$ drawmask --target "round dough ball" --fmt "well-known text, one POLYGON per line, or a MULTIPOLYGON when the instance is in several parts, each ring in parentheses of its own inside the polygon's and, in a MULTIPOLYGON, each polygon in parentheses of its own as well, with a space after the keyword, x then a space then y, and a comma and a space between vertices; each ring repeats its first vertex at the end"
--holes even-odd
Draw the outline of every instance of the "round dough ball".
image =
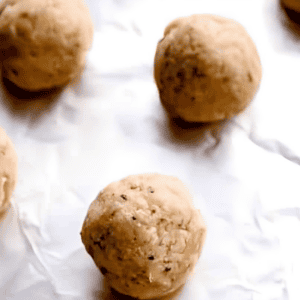
POLYGON ((5 0, 0 3, 0 33, 1 49, 4 54, 2 57, 5 77, 24 90, 35 91, 48 89, 66 84, 78 74, 84 67, 86 54, 91 45, 93 37, 93 25, 88 8, 82 0, 5 0))
POLYGON ((188 276, 192 272, 200 254, 206 235, 206 228, 199 210, 194 208, 191 197, 187 189, 179 179, 169 176, 157 174, 131 175, 120 181, 112 183, 105 188, 92 203, 89 209, 81 231, 81 237, 87 251, 93 258, 95 263, 106 278, 111 287, 120 293, 141 299, 147 299, 164 296, 175 291, 184 285, 188 276))
POLYGON ((10 204, 10 200, 12 195, 12 193, 15 188, 17 180, 17 156, 12 142, 6 134, 4 130, 0 127, 0 220, 5 216, 8 208, 10 204))
POLYGON ((282 0, 283 5, 289 9, 293 10, 297 12, 300 12, 300 1, 298 0, 282 0))
POLYGON ((164 32, 164 37, 158 44, 155 56, 154 75, 162 103, 171 116, 180 118, 188 122, 208 122, 229 119, 246 108, 254 96, 258 88, 262 74, 260 59, 254 43, 242 25, 230 19, 214 15, 204 14, 199 14, 173 20, 166 28, 164 32))

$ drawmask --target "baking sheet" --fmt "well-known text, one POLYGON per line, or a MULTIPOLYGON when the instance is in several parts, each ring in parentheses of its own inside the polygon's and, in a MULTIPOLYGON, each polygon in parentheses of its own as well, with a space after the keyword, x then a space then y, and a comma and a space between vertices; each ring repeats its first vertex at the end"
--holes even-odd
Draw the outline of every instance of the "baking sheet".
POLYGON ((300 254, 300 189, 299 92, 298 73, 300 61, 299 37, 290 31, 286 17, 277 0, 167 1, 150 0, 104 1, 88 0, 96 30, 93 45, 88 57, 85 71, 80 79, 61 90, 29 100, 26 94, 15 96, 2 85, 0 91, 1 98, 0 123, 14 143, 19 159, 19 178, 9 215, 0 228, 0 299, 29 300, 35 299, 46 300, 104 300, 121 298, 109 291, 103 278, 82 245, 79 233, 89 205, 105 186, 128 175, 146 172, 157 172, 176 176, 186 183, 194 197, 195 206, 200 209, 208 226, 207 240, 194 274, 176 299, 251 300, 299 299, 300 254), (251 106, 238 117, 211 130, 200 127, 182 128, 170 121, 161 107, 153 77, 153 64, 155 49, 165 27, 172 19, 193 13, 212 13, 232 18, 244 25, 257 45, 263 68, 263 79, 259 90, 251 106), (221 138, 216 144, 216 135, 221 138))

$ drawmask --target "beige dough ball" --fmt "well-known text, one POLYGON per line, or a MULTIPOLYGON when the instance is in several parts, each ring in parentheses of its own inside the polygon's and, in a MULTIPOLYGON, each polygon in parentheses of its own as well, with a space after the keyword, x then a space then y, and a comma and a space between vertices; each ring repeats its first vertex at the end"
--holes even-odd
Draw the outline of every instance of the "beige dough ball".
POLYGON ((199 210, 194 208, 191 197, 187 189, 179 179, 170 176, 155 174, 132 175, 120 181, 112 183, 105 188, 92 203, 89 209, 81 231, 81 237, 86 249, 102 273, 107 279, 110 286, 120 293, 141 299, 147 299, 164 296, 183 286, 199 258, 206 234, 206 228, 199 210))
POLYGON ((163 38, 158 44, 155 57, 154 72, 155 81, 159 91, 161 102, 172 117, 179 117, 188 122, 208 122, 228 119, 245 109, 256 93, 262 76, 261 63, 254 43, 242 25, 230 19, 214 15, 203 14, 179 18, 173 21, 166 27, 163 38))
POLYGON ((10 200, 17 181, 17 155, 14 148, 13 144, 2 128, 0 128, 0 221, 6 214, 8 208, 10 204, 10 200))
POLYGON ((2 57, 5 76, 11 81, 24 90, 35 91, 52 88, 58 86, 64 85, 76 76, 84 68, 86 54, 91 45, 93 36, 93 25, 88 8, 82 0, 5 0, 0 3, 0 46, 2 53, 2 57))
POLYGON ((282 0, 282 2, 284 5, 285 6, 288 8, 297 12, 300 12, 300 0, 282 0))

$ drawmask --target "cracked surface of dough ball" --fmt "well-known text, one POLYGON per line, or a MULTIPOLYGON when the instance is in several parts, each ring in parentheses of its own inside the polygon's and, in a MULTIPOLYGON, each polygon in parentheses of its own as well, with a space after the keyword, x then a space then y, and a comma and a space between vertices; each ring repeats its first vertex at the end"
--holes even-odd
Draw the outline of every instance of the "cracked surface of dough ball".
POLYGON ((233 20, 216 15, 204 14, 198 14, 173 20, 165 29, 163 38, 157 45, 154 64, 154 76, 162 104, 172 117, 179 117, 188 122, 211 122, 230 118, 245 109, 254 97, 260 83, 262 74, 260 59, 255 44, 242 25, 233 20))
POLYGON ((87 5, 81 0, 5 0, 0 3, 0 46, 2 53, 1 59, 3 63, 4 76, 21 88, 25 90, 34 91, 48 89, 66 84, 83 70, 85 63, 86 54, 90 47, 92 42, 94 29, 87 5))
POLYGON ((6 134, 4 130, 0 127, 0 220, 5 217, 8 208, 10 204, 12 193, 15 188, 17 180, 17 156, 12 142, 6 134))
POLYGON ((294 10, 296 12, 300 13, 300 1, 298 0, 281 0, 284 6, 288 8, 289 9, 294 10))
POLYGON ((120 293, 141 299, 147 299, 159 297, 169 294, 183 286, 199 258, 206 234, 206 228, 199 210, 194 208, 190 194, 184 184, 175 177, 157 174, 143 174, 130 176, 122 180, 109 184, 91 204, 82 227, 81 237, 86 249, 102 273, 107 279, 110 286, 120 293))

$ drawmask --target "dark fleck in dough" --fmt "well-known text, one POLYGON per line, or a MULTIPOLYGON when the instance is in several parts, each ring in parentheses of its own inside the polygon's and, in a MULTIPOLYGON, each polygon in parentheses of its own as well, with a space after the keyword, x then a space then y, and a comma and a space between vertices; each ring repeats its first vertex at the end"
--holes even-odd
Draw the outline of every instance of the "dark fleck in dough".
POLYGON ((108 271, 107 270, 106 268, 102 267, 101 266, 100 270, 103 275, 106 275, 108 271))
POLYGON ((175 177, 156 174, 142 174, 128 177, 117 182, 113 182, 105 188, 91 204, 82 228, 81 237, 87 251, 93 258, 96 264, 102 273, 107 279, 112 288, 120 293, 141 299, 149 299, 163 296, 173 292, 183 286, 193 269, 200 255, 206 234, 206 228, 199 210, 194 208, 190 194, 182 182, 175 177), (120 195, 126 195, 126 202, 120 195))
POLYGON ((260 60, 255 44, 242 25, 233 20, 214 15, 202 14, 179 18, 173 21, 166 27, 163 40, 158 43, 155 56, 154 67, 154 75, 162 104, 173 118, 179 117, 188 122, 211 122, 230 118, 242 111, 249 105, 257 90, 262 76, 262 72, 260 60))
POLYGON ((122 194, 121 197, 123 200, 127 201, 127 196, 122 194))
POLYGON ((92 43, 94 28, 88 8, 83 0, 4 0, 0 2, 0 47, 1 59, 5 71, 4 74, 9 80, 24 90, 35 91, 47 89, 66 84, 83 70, 85 63, 85 57, 92 43))

